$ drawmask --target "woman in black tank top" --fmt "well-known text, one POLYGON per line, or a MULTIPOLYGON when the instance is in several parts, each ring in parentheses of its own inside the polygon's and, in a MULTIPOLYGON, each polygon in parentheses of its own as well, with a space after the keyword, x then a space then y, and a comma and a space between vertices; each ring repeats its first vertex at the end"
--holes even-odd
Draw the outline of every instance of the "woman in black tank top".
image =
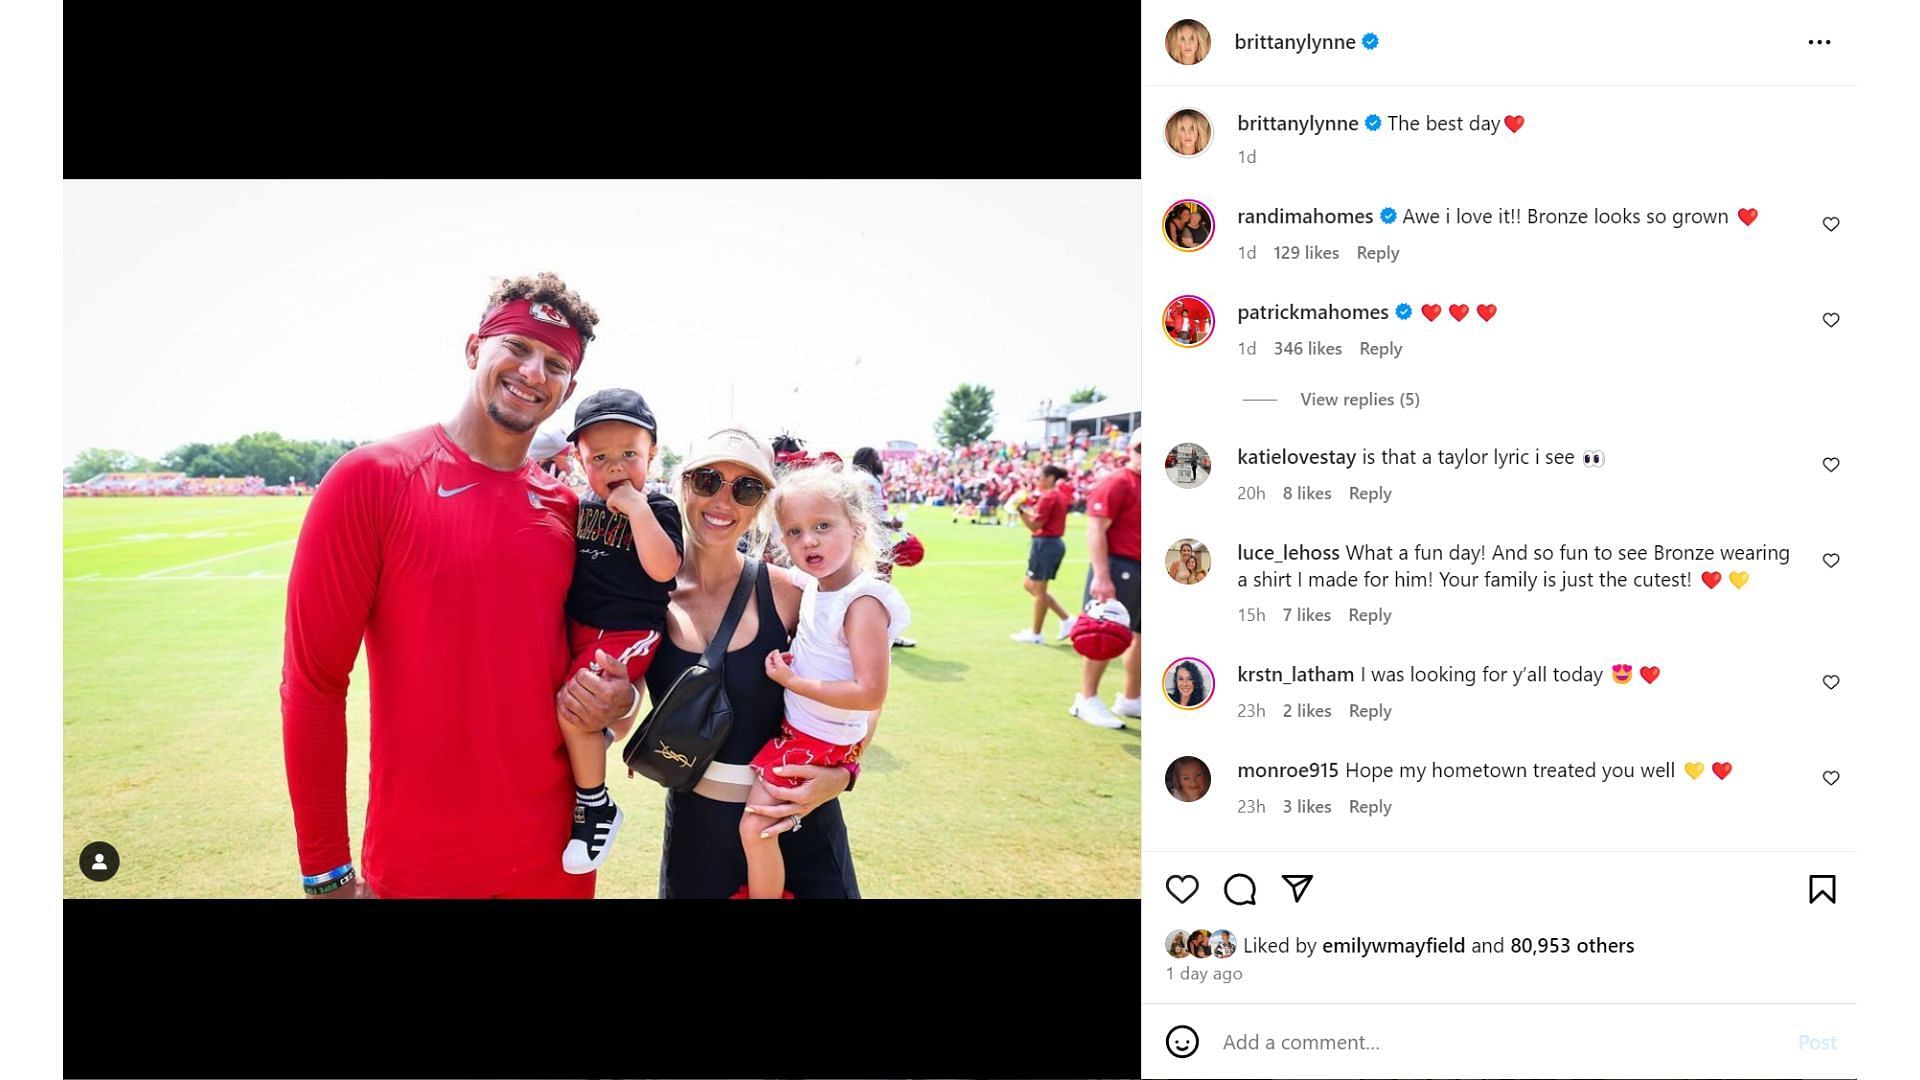
MULTIPOLYGON (((659 893, 661 898, 728 898, 746 883, 746 863, 738 833, 744 803, 714 799, 695 791, 668 792, 659 893)), ((784 713, 782 688, 765 675, 764 660, 769 651, 788 648, 791 631, 779 613, 767 565, 758 562, 754 593, 759 628, 749 644, 727 652, 724 663, 725 688, 734 712, 733 726, 718 761, 744 766, 778 731, 784 713)), ((801 829, 781 833, 779 840, 786 867, 786 887, 798 898, 859 898, 858 888, 839 800, 831 797, 804 816, 801 829)), ((754 517, 732 500, 732 480, 749 474, 768 478, 760 463, 716 459, 697 445, 685 472, 704 467, 719 470, 726 482, 714 496, 702 497, 683 481, 687 562, 710 558, 745 567, 734 546, 754 517)), ((673 617, 645 678, 651 700, 657 700, 700 655, 674 642, 673 617)), ((730 436, 759 442, 745 432, 726 432, 730 436)), ((731 595, 735 576, 721 595, 731 595)))

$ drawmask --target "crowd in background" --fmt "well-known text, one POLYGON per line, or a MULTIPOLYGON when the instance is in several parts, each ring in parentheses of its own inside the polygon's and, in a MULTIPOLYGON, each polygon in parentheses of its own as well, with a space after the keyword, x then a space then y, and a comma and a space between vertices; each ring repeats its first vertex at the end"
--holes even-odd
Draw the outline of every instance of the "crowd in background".
POLYGON ((71 497, 125 496, 206 496, 311 495, 312 488, 304 484, 268 484, 263 477, 190 477, 180 473, 109 473, 96 476, 83 483, 63 485, 63 495, 71 497))
POLYGON ((884 489, 889 503, 939 506, 969 511, 974 517, 993 516, 1019 493, 1032 491, 1043 467, 1054 464, 1068 471, 1067 486, 1073 512, 1084 512, 1084 495, 1111 472, 1126 466, 1125 438, 1114 428, 1101 443, 1082 436, 1071 446, 1046 448, 1031 444, 984 441, 951 449, 887 455, 884 489))

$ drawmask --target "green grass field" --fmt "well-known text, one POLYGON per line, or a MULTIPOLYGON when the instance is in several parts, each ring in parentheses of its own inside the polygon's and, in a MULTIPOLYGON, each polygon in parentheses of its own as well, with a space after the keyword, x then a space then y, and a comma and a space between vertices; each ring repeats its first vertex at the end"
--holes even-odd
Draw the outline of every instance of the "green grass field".
MULTIPOLYGON (((306 500, 294 498, 108 498, 64 501, 64 833, 68 897, 277 897, 298 895, 296 850, 282 758, 278 699, 285 578, 306 500), (104 884, 78 873, 78 851, 94 839, 113 843, 122 857, 119 874, 104 884)), ((1029 618, 1031 600, 1020 588, 1027 542, 1025 529, 952 524, 944 508, 913 508, 908 525, 927 544, 928 560, 894 578, 913 608, 916 649, 896 651, 889 702, 858 787, 844 802, 862 889, 870 897, 1133 897, 1139 895, 1139 730, 1100 731, 1067 715, 1081 660, 1063 643, 1037 647, 1007 640, 1029 618)), ((601 897, 655 896, 663 797, 659 788, 610 769, 611 784, 629 819, 598 882, 601 897)), ((349 802, 356 854, 367 789, 367 702, 362 664, 349 699, 349 802)), ((1054 592, 1072 609, 1086 573, 1083 520, 1069 524, 1069 554, 1054 592)), ((1117 664, 1102 687, 1109 701, 1118 684, 1117 664)))

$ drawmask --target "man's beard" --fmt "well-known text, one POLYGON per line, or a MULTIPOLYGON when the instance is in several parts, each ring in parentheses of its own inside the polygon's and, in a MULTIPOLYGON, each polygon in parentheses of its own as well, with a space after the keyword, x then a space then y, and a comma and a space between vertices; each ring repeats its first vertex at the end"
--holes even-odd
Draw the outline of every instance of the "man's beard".
POLYGON ((489 418, 498 425, 517 434, 522 434, 534 430, 537 426, 537 421, 521 421, 510 416, 501 410, 496 404, 489 402, 487 408, 489 418))

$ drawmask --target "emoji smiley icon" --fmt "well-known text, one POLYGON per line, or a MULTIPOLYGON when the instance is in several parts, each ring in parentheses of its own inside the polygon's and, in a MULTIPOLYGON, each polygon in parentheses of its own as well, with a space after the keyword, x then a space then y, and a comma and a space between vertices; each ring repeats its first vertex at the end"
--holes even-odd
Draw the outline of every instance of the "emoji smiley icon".
POLYGON ((1166 1037, 1166 1046, 1170 1054, 1177 1058, 1189 1058, 1198 1050, 1198 1034, 1190 1026, 1179 1025, 1169 1030, 1166 1037))
POLYGON ((1614 682, 1619 685, 1625 685, 1631 682, 1633 675, 1633 668, 1631 664, 1614 664, 1611 669, 1614 682))

